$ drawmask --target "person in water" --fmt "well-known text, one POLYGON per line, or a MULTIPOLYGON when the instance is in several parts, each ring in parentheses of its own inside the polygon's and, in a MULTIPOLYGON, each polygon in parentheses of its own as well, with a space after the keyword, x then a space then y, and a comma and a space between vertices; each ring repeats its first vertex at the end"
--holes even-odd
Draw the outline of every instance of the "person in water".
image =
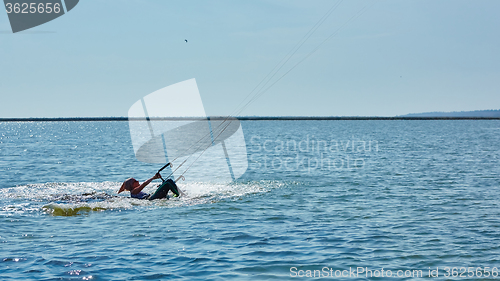
POLYGON ((153 200, 156 199, 168 198, 167 194, 169 190, 173 192, 174 196, 180 196, 179 191, 174 181, 169 179, 163 183, 160 188, 152 195, 141 191, 154 180, 162 177, 159 173, 156 174, 151 178, 147 180, 141 184, 134 178, 130 178, 124 181, 118 193, 125 191, 129 191, 132 198, 153 200))
POLYGON ((154 180, 160 178, 160 176, 157 172, 157 174, 151 178, 147 180, 141 184, 134 178, 130 178, 124 181, 120 188, 118 192, 118 194, 124 191, 129 191, 132 198, 142 199, 146 199, 151 195, 149 194, 141 191, 154 180))

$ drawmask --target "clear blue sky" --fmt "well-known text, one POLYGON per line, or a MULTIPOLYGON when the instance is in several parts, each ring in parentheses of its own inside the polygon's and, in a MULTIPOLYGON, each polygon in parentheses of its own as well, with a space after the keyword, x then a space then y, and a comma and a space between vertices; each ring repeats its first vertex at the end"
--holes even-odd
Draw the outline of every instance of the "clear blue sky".
MULTIPOLYGON (((195 77, 208 115, 226 115, 232 113, 241 101, 314 25, 335 2, 330 0, 299 1, 291 0, 216 1, 156 0, 83 0, 69 13, 49 23, 12 35, 6 12, 0 12, 0 73, 1 117, 47 117, 126 116, 131 105, 142 97, 163 87, 195 77)), ((365 13, 345 26, 338 34, 276 84, 239 115, 278 116, 391 116, 418 112, 500 109, 500 16, 500 1, 380 0, 345 0, 308 41, 284 69, 288 70, 363 7, 369 5, 365 13)))

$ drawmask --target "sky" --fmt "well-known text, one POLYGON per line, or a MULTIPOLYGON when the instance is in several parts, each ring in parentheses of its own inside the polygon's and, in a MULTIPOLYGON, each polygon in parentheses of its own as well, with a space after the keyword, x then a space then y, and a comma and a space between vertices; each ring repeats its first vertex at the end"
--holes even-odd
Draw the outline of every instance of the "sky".
MULTIPOLYGON (((197 0, 84 0, 66 14, 45 24, 13 34, 6 12, 0 12, 0 117, 99 117, 126 116, 130 107, 143 97, 159 89, 195 77, 207 116, 237 115, 242 116, 391 116, 422 112, 500 109, 500 16, 500 1, 420 0, 344 0, 306 41, 271 80, 272 86, 241 111, 241 102, 258 94, 252 91, 320 20, 337 1, 327 0, 255 0, 251 1, 197 0)), ((165 105, 165 109, 190 106, 173 102, 165 105)))

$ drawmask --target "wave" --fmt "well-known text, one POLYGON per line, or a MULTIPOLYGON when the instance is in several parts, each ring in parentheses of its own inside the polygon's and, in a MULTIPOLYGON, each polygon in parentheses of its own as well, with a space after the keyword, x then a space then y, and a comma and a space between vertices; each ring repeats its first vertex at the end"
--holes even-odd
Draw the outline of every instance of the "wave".
MULTIPOLYGON (((170 208, 204 204, 209 204, 257 193, 267 192, 272 189, 282 187, 285 183, 274 181, 261 181, 257 182, 236 182, 224 184, 220 183, 192 182, 187 184, 179 183, 179 188, 188 195, 168 200, 163 199, 150 201, 131 198, 127 195, 117 195, 116 193, 121 183, 116 182, 88 183, 90 182, 32 184, 0 189, 0 215, 11 215, 15 213, 27 213, 40 212, 54 216, 77 216, 97 212, 132 209, 137 208, 170 208)), ((146 187, 145 192, 154 192, 155 187, 146 187)))

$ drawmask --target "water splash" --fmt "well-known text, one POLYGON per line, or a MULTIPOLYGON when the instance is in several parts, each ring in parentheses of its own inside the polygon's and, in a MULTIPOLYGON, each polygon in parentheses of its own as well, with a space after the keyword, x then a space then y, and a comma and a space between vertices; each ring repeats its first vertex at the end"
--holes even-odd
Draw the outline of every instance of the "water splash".
MULTIPOLYGON (((179 183, 179 188, 185 192, 188 196, 163 200, 150 201, 131 198, 126 195, 115 195, 121 183, 115 182, 89 183, 85 182, 75 183, 56 183, 32 184, 0 189, 0 198, 2 202, 0 208, 0 215, 6 216, 25 213, 43 213, 55 216, 71 216, 84 215, 94 212, 98 212, 118 210, 127 210, 137 208, 170 208, 212 203, 239 198, 246 195, 267 192, 274 188, 282 187, 285 183, 274 181, 258 181, 260 182, 218 183, 197 182, 185 184, 179 183)), ((146 187, 146 192, 153 192, 155 187, 146 187)))

